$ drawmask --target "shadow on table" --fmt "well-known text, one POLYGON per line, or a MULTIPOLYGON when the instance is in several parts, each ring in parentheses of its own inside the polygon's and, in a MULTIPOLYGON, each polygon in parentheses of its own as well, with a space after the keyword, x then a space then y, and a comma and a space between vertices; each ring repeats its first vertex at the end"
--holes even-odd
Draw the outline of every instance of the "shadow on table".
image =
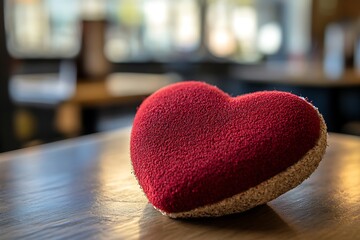
POLYGON ((211 239, 240 239, 268 237, 272 237, 278 239, 287 239, 290 237, 295 237, 296 233, 272 208, 267 205, 263 205, 242 213, 230 215, 222 217, 214 218, 182 219, 172 219, 162 215, 148 203, 143 212, 142 217, 139 222, 140 232, 140 239, 194 239, 198 238, 211 239))

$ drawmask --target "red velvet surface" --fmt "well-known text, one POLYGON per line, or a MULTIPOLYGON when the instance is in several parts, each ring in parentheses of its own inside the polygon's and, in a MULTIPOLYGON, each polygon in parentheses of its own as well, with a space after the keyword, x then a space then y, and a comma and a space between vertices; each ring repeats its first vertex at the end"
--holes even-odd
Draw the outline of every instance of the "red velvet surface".
POLYGON ((217 88, 201 82, 182 82, 161 89, 146 99, 139 108, 136 114, 131 135, 131 157, 135 175, 150 202, 157 208, 166 212, 178 212, 190 210, 203 205, 214 203, 255 186, 281 172, 301 159, 304 154, 314 146, 319 136, 320 128, 320 120, 315 108, 303 99, 290 93, 275 91, 264 91, 232 98, 217 88))

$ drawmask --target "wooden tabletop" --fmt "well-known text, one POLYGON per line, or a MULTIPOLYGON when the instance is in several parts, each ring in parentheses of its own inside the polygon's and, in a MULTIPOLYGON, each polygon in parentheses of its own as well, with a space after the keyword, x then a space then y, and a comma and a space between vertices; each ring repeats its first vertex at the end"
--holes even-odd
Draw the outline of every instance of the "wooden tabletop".
POLYGON ((148 203, 131 172, 129 156, 129 129, 123 129, 116 132, 99 134, 22 150, 0 154, 0 239, 360 239, 360 138, 330 133, 327 152, 320 166, 312 176, 301 185, 267 204, 243 213, 219 218, 184 220, 174 220, 160 214, 148 203))

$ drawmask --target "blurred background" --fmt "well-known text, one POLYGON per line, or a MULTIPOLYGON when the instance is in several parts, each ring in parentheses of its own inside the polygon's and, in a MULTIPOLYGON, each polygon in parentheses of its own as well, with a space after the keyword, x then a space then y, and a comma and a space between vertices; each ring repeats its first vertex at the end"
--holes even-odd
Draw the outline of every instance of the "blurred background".
POLYGON ((149 95, 160 88, 174 82, 192 80, 204 81, 215 85, 233 96, 260 90, 278 90, 289 91, 307 98, 315 104, 323 114, 331 132, 360 135, 360 2, 355 0, 139 0, 2 0, 0 15, 0 152, 16 149, 102 131, 109 131, 131 125, 137 106, 149 95))

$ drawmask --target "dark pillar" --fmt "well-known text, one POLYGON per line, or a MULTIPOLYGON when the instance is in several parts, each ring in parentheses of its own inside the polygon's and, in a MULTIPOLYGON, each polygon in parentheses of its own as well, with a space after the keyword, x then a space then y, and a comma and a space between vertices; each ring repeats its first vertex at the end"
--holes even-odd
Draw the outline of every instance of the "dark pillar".
POLYGON ((6 40, 4 22, 4 1, 0 1, 0 152, 12 150, 16 148, 16 143, 14 135, 13 116, 14 109, 12 104, 10 100, 8 88, 9 79, 10 71, 10 59, 6 47, 6 40))

